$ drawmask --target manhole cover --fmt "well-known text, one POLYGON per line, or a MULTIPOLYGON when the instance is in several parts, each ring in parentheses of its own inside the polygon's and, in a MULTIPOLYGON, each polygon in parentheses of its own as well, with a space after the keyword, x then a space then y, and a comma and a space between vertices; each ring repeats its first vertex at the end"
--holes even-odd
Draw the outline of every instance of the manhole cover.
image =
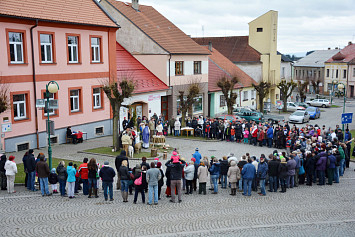
POLYGON ((216 150, 207 150, 213 152, 218 151, 216 150))

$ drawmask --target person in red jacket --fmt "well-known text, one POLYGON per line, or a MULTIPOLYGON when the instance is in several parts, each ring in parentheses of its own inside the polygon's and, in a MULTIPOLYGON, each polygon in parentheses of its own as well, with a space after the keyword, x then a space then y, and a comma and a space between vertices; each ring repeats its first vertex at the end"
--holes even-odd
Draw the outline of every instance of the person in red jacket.
POLYGON ((250 144, 254 144, 252 145, 257 146, 257 141, 258 129, 256 125, 255 124, 252 130, 252 143, 250 144))
POLYGON ((265 133, 264 132, 262 128, 260 128, 257 139, 259 143, 259 146, 262 147, 265 133))
POLYGON ((87 165, 88 161, 88 158, 84 158, 83 160, 83 164, 80 165, 78 169, 78 173, 80 176, 83 183, 83 193, 84 195, 88 195, 89 190, 88 183, 88 169, 87 165))

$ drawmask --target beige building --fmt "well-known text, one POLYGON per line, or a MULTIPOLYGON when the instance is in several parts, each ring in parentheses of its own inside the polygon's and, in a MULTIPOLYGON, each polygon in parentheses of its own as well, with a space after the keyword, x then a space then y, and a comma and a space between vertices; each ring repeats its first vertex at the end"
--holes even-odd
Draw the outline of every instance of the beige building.
POLYGON ((255 49, 261 54, 260 59, 262 63, 262 78, 264 82, 269 82, 272 86, 270 90, 269 97, 273 105, 279 98, 279 91, 276 85, 280 82, 280 78, 281 56, 277 54, 277 36, 278 16, 278 12, 272 10, 257 18, 249 23, 249 45, 255 49))
POLYGON ((277 25, 278 15, 277 11, 270 11, 257 18, 249 23, 249 36, 214 37, 193 38, 199 45, 208 45, 209 43, 222 54, 236 65, 253 79, 257 82, 265 81, 266 82, 270 82, 272 85, 269 96, 266 100, 271 102, 273 104, 280 98, 279 91, 276 86, 280 81, 281 55, 277 55, 277 25))

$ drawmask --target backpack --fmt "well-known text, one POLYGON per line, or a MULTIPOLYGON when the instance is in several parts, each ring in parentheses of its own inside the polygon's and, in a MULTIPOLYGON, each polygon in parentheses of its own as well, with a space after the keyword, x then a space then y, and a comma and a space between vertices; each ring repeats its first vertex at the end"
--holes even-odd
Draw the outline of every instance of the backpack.
POLYGON ((134 182, 135 185, 138 186, 142 185, 142 173, 139 178, 137 178, 134 182))

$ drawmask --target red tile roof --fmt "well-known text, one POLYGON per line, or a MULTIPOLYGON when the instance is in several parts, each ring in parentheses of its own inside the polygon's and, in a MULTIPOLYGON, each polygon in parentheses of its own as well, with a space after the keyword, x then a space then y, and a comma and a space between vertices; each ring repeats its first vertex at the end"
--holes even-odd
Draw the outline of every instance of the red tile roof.
POLYGON ((171 22, 152 7, 151 6, 139 5, 139 12, 132 8, 132 4, 128 3, 121 2, 113 0, 107 0, 108 3, 127 18, 142 31, 147 35, 161 47, 168 52, 172 54, 198 54, 207 55, 210 53, 201 47, 182 31, 171 22))
POLYGON ((191 38, 196 42, 201 45, 208 45, 210 41, 213 47, 226 57, 231 61, 235 63, 238 62, 260 62, 260 53, 249 45, 248 40, 248 36, 233 36, 229 37, 213 37, 195 38, 191 38))
POLYGON ((344 62, 348 63, 350 62, 352 63, 355 58, 355 44, 350 44, 344 48, 338 53, 336 54, 331 58, 326 61, 327 63, 336 62, 344 62))
POLYGON ((119 27, 116 23, 108 17, 95 0, 0 0, 0 15, 14 17, 18 17, 30 19, 38 19, 47 21, 66 22, 79 24, 115 27, 119 27))
MULTIPOLYGON (((235 85, 235 89, 243 87, 250 87, 254 84, 258 83, 248 75, 232 62, 227 58, 220 53, 220 52, 213 48, 210 56, 209 57, 209 66, 208 87, 208 91, 214 92, 215 91, 222 91, 217 85, 218 80, 222 77, 225 76, 229 78, 233 77, 237 77, 240 81, 235 85)), ((205 46, 206 50, 209 46, 205 46)))
POLYGON ((169 87, 164 83, 150 71, 145 67, 133 56, 124 48, 120 44, 116 42, 116 56, 117 72, 118 78, 123 77, 127 77, 132 79, 135 85, 134 94, 164 90, 167 90, 169 87))

